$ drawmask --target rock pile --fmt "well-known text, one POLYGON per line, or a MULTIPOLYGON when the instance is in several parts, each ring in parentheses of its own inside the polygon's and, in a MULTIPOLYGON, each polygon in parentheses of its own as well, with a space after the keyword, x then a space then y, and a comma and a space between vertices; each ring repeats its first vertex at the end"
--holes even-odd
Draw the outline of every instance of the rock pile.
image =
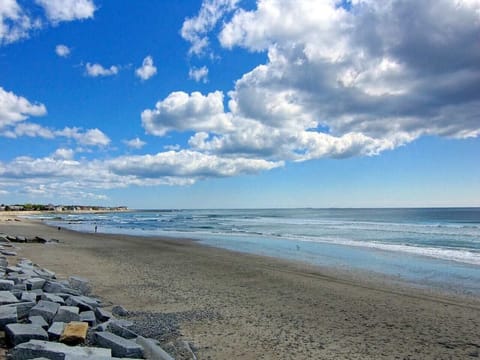
MULTIPOLYGON (((4 331, 6 344, 9 348, 8 359, 14 360, 35 359, 69 360, 92 359, 102 360, 123 358, 136 359, 174 359, 163 350, 155 339, 142 337, 131 330, 133 323, 125 319, 118 318, 104 308, 101 300, 90 295, 91 288, 88 280, 73 275, 67 280, 58 280, 54 272, 40 267, 25 259, 21 259, 14 265, 10 265, 6 256, 0 256, 0 331, 4 331)), ((112 311, 116 314, 128 314, 126 310, 116 305, 112 311)), ((192 359, 196 358, 192 351, 192 359)))

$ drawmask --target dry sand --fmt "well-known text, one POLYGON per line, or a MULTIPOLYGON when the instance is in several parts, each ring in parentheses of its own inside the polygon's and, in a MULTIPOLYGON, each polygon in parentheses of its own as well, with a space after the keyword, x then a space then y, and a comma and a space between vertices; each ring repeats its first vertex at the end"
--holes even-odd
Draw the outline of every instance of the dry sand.
POLYGON ((351 276, 331 270, 262 257, 236 253, 204 246, 188 241, 115 235, 85 234, 51 228, 41 224, 23 220, 19 223, 0 219, 0 232, 15 235, 36 235, 62 240, 57 245, 20 244, 19 254, 65 277, 73 274, 90 278, 96 294, 109 301, 135 311, 213 313, 219 316, 191 319, 181 323, 181 331, 185 338, 197 344, 199 359, 464 359, 479 357, 480 343, 480 300, 441 295, 417 289, 401 287, 362 276, 351 276))

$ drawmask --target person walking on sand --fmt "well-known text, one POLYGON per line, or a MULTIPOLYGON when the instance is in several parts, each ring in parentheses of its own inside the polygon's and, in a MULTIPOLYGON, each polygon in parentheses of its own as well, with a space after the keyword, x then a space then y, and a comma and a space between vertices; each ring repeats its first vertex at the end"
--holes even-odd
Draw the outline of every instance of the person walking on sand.
POLYGON ((97 225, 95 225, 95 233, 97 233, 97 225))

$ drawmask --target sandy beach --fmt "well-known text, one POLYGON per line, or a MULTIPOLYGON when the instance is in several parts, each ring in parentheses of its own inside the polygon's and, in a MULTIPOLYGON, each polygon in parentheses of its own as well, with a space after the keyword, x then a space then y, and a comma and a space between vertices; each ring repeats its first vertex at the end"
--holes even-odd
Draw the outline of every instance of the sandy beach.
POLYGON ((75 274, 91 280, 95 294, 109 302, 122 305, 132 311, 138 312, 190 314, 179 324, 183 337, 197 345, 199 359, 455 359, 478 358, 480 349, 480 299, 438 294, 430 291, 411 288, 365 276, 337 272, 331 269, 326 269, 264 257, 242 254, 200 245, 194 241, 97 234, 87 234, 53 228, 34 221, 7 221, 7 215, 0 216, 0 233, 28 236, 37 235, 49 239, 59 239, 59 244, 19 244, 18 256, 27 258, 57 273, 60 278, 75 274))

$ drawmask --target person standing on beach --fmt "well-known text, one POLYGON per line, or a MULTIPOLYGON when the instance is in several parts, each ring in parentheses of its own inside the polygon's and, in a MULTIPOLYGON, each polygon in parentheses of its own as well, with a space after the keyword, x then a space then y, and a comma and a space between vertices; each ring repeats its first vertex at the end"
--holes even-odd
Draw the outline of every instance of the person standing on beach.
POLYGON ((97 233, 97 225, 95 225, 95 233, 97 233))

